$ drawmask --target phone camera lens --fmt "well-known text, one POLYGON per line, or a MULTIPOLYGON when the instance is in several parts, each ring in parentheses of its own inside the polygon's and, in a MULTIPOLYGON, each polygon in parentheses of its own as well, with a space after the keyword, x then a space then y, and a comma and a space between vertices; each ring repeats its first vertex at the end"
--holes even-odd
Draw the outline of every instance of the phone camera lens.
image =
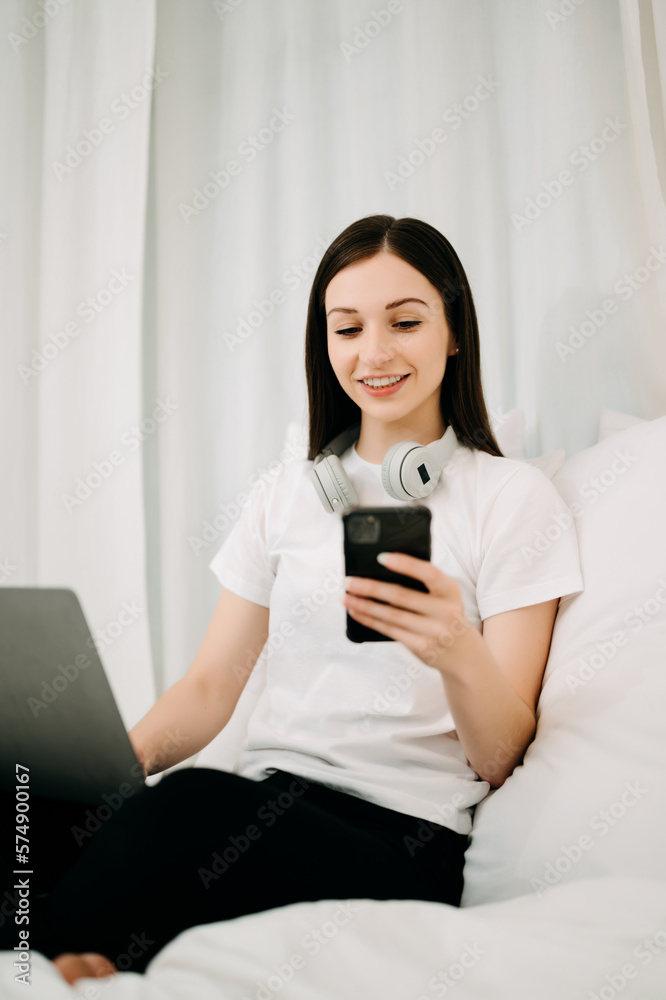
POLYGON ((350 542, 364 544, 373 544, 378 542, 381 532, 381 522, 375 515, 359 515, 350 517, 346 524, 347 536, 350 542))

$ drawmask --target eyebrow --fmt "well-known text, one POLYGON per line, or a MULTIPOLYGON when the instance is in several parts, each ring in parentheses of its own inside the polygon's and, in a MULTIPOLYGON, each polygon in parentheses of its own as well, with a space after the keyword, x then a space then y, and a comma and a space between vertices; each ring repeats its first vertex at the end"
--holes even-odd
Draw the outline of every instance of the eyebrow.
MULTIPOLYGON (((390 310, 408 302, 414 302, 422 304, 428 308, 428 304, 419 298, 408 297, 390 303, 385 306, 385 310, 390 310)), ((337 311, 349 314, 353 314, 358 313, 358 309, 346 307, 333 307, 326 315, 328 316, 332 313, 337 311)))

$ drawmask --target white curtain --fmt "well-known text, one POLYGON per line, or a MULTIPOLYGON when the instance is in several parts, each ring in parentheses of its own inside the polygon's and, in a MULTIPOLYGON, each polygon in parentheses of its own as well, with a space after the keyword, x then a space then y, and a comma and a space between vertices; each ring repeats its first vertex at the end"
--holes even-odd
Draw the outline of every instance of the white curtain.
POLYGON ((100 644, 102 659, 127 726, 150 707, 154 697, 146 576, 146 522, 154 516, 145 503, 144 479, 151 440, 142 445, 133 430, 153 407, 146 393, 142 313, 144 297, 145 225, 151 97, 150 85, 155 43, 154 4, 128 1, 58 4, 14 3, 0 5, 3 135, 1 173, 2 387, 2 472, 0 557, 6 560, 2 582, 10 586, 61 586, 74 588, 100 644))
POLYGON ((666 138, 666 5, 660 0, 379 0, 374 5, 345 0, 47 0, 37 3, 12 0, 1 6, 3 117, 0 208, 3 360, 0 401, 3 411, 0 584, 66 586, 76 589, 92 628, 106 632, 102 657, 128 728, 185 671, 197 651, 220 590, 207 565, 235 521, 254 480, 278 472, 287 425, 307 422, 303 324, 312 275, 327 243, 351 221, 376 212, 430 221, 452 241, 470 278, 479 317, 486 399, 494 416, 518 407, 526 412, 528 457, 563 447, 569 456, 595 442, 602 406, 652 419, 666 412, 666 138))

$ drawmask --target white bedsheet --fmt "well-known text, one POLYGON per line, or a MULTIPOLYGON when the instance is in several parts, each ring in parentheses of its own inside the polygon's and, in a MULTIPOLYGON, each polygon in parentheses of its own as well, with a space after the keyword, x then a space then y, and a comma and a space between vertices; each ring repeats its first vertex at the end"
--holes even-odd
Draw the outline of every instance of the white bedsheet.
POLYGON ((297 904, 186 930, 160 952, 142 975, 126 972, 102 980, 82 979, 70 988, 41 954, 33 952, 31 989, 14 982, 13 954, 0 951, 0 997, 15 1000, 29 996, 44 1000, 218 1000, 394 1000, 430 1000, 451 995, 457 1000, 597 1000, 664 1000, 666 996, 666 883, 644 879, 606 877, 556 885, 543 893, 463 909, 423 901, 330 900, 297 904))

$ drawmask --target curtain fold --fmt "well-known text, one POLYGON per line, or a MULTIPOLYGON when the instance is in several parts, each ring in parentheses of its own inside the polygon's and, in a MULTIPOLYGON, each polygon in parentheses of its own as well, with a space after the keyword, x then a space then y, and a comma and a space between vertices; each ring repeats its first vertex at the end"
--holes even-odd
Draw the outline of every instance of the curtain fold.
POLYGON ((41 27, 46 10, 36 4, 3 4, 3 36, 16 35, 15 50, 3 53, 5 135, 20 137, 17 146, 6 144, 3 159, 3 206, 7 234, 3 242, 3 430, 2 551, 16 567, 6 584, 71 587, 79 596, 127 727, 147 710, 155 697, 147 614, 141 424, 154 405, 142 395, 142 313, 145 212, 149 121, 154 86, 154 2, 124 0, 63 6, 41 27))

